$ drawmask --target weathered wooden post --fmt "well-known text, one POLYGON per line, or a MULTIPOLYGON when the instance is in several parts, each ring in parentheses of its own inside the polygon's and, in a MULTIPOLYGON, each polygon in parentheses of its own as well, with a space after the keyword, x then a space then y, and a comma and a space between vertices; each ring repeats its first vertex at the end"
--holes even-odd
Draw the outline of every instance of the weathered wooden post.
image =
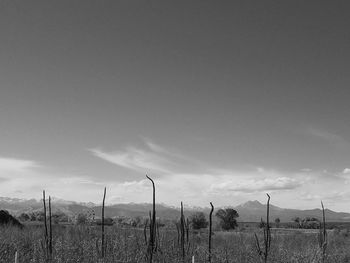
POLYGON ((209 217, 209 243, 208 241, 209 245, 209 249, 208 250, 209 254, 208 261, 211 262, 211 251, 212 243, 211 245, 212 233, 212 214, 214 210, 214 206, 213 206, 212 202, 211 203, 210 201, 211 209, 209 217))
POLYGON ((104 219, 105 203, 106 192, 106 188, 105 186, 104 191, 102 207, 102 212, 101 229, 102 242, 101 249, 102 250, 101 253, 103 259, 105 256, 105 236, 104 223, 104 219))

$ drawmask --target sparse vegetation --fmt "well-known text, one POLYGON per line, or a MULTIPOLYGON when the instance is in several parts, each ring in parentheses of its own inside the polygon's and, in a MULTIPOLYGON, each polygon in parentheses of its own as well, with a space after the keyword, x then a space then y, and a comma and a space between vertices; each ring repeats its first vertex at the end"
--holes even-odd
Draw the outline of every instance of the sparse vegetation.
POLYGON ((307 217, 302 219, 298 217, 296 217, 291 221, 295 221, 293 222, 297 223, 298 228, 307 229, 318 229, 320 226, 320 220, 316 219, 318 218, 311 217, 307 217))
MULTIPOLYGON (((79 262, 94 263, 99 262, 99 257, 95 242, 100 242, 100 226, 53 225, 53 253, 52 262, 79 262)), ((286 232, 271 230, 273 238, 268 262, 275 263, 285 262, 290 263, 321 263, 321 256, 318 252, 317 232, 299 232, 305 230, 297 230, 286 232)), ((41 227, 27 225, 23 230, 13 227, 0 227, 0 263, 14 262, 15 251, 18 251, 18 259, 20 263, 35 262, 45 262, 44 253, 40 244, 43 239, 41 227)), ((255 251, 254 236, 253 232, 247 230, 238 232, 216 232, 212 237, 212 246, 211 250, 212 262, 249 263, 259 263, 259 257, 255 251)), ((144 241, 142 228, 123 228, 115 225, 106 227, 106 251, 105 262, 145 262, 145 252, 147 248, 144 241)), ((163 228, 159 230, 160 248, 158 252, 154 254, 153 262, 182 262, 182 254, 177 242, 176 230, 171 228, 163 228)), ((338 233, 329 232, 327 250, 324 263, 340 263, 349 262, 350 256, 350 238, 345 230, 338 233)), ((190 262, 190 257, 195 256, 195 262, 208 262, 208 236, 202 232, 201 236, 190 231, 190 238, 191 246, 187 253, 186 262, 190 262)), ((262 234, 258 232, 258 238, 263 239, 262 234)))

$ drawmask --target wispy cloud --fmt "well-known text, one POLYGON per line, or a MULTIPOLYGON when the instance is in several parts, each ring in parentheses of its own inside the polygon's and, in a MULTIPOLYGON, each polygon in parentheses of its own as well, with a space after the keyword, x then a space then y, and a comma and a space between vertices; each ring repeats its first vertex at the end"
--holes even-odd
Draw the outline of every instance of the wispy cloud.
POLYGON ((344 138, 337 134, 326 130, 321 129, 317 129, 313 127, 309 127, 306 131, 309 135, 316 137, 325 141, 331 142, 334 143, 345 142, 344 138))
POLYGON ((0 157, 0 171, 5 172, 21 172, 34 169, 40 167, 40 165, 36 162, 31 160, 27 160, 11 158, 0 157))
POLYGON ((212 185, 211 190, 215 192, 228 191, 240 192, 251 193, 264 191, 287 190, 295 189, 301 186, 301 182, 291 178, 285 177, 279 177, 277 178, 272 178, 256 179, 236 181, 232 181, 232 180, 212 185))
POLYGON ((301 172, 303 172, 307 173, 312 172, 312 169, 308 168, 305 168, 301 169, 301 172))
POLYGON ((301 200, 310 201, 318 200, 322 200, 322 197, 320 195, 316 194, 307 193, 303 193, 299 195, 299 197, 301 200))
POLYGON ((127 147, 124 151, 110 152, 106 152, 102 150, 98 149, 90 149, 90 152, 97 157, 117 165, 123 167, 133 170, 138 171, 145 173, 145 172, 164 173, 168 174, 172 172, 167 167, 173 166, 172 162, 156 153, 157 152, 147 151, 131 147, 127 147))
POLYGON ((159 145, 153 142, 153 141, 146 137, 141 137, 144 142, 148 147, 151 150, 158 153, 164 153, 168 155, 173 155, 173 153, 171 153, 163 147, 162 147, 159 145))
POLYGON ((338 202, 349 201, 350 199, 350 192, 348 191, 330 191, 332 192, 322 194, 322 193, 317 194, 309 193, 303 193, 300 195, 300 199, 308 201, 312 201, 317 200, 315 201, 325 200, 332 203, 333 202, 338 202))
POLYGON ((179 173, 184 167, 189 165, 190 161, 192 166, 198 166, 198 161, 183 155, 176 151, 167 149, 153 142, 147 138, 143 138, 144 147, 127 147, 121 150, 108 152, 98 148, 88 149, 93 155, 109 162, 128 169, 144 173, 150 172, 157 175, 164 174, 170 174, 179 173))

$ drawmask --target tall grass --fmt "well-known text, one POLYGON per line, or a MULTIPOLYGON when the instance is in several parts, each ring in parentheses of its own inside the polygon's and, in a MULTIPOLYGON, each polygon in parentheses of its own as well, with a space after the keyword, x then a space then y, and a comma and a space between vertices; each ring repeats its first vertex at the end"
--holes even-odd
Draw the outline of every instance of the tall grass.
MULTIPOLYGON (((58 263, 69 262, 81 262, 94 263, 99 262, 100 257, 96 245, 100 238, 100 226, 69 226, 53 225, 53 252, 51 262, 58 263)), ((18 262, 22 263, 33 262, 46 262, 45 252, 41 246, 43 226, 26 226, 23 230, 13 227, 0 227, 0 263, 14 262, 15 254, 18 250, 18 262)), ((318 252, 317 233, 309 234, 295 232, 284 234, 276 234, 272 228, 273 240, 270 251, 268 262, 304 263, 317 262, 322 262, 321 256, 318 252)), ((251 231, 237 231, 235 232, 214 232, 212 239, 211 258, 212 262, 245 263, 255 263, 260 261, 255 249, 254 237, 251 231)), ((106 226, 105 235, 106 254, 103 262, 145 262, 145 255, 147 247, 143 240, 143 229, 122 229, 116 226, 106 226)), ((161 228, 159 231, 160 247, 153 255, 153 262, 183 262, 181 250, 177 243, 176 229, 161 228)), ((329 263, 341 263, 350 262, 350 238, 340 233, 329 233, 327 251, 324 262, 329 263)), ((196 262, 208 262, 208 232, 197 233, 190 231, 190 238, 191 246, 186 255, 185 262, 190 262, 193 255, 196 262)), ((262 238, 261 234, 257 237, 262 238)))

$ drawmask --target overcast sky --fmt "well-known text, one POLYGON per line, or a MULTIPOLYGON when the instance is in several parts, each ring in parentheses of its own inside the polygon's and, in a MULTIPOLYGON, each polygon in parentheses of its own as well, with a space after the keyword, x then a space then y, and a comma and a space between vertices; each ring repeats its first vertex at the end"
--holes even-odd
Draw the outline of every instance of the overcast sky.
POLYGON ((106 185, 108 203, 151 201, 151 185, 145 178, 146 174, 154 178, 157 188, 157 201, 172 205, 186 204, 205 206, 211 201, 217 206, 238 204, 250 200, 266 201, 265 193, 271 193, 271 203, 282 207, 301 208, 319 207, 321 198, 329 209, 350 211, 350 73, 350 31, 349 4, 345 1, 163 1, 63 1, 36 1, 2 0, 0 6, 0 196, 39 199, 44 188, 50 195, 69 200, 100 202, 106 185))

